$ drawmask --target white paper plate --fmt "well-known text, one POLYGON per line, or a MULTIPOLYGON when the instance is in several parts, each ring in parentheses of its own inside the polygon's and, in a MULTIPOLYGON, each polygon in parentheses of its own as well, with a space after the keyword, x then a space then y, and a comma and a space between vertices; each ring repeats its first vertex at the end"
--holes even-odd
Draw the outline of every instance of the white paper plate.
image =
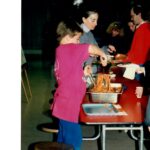
POLYGON ((132 64, 119 64, 116 66, 126 68, 128 67, 137 68, 139 67, 139 65, 131 63, 132 64))

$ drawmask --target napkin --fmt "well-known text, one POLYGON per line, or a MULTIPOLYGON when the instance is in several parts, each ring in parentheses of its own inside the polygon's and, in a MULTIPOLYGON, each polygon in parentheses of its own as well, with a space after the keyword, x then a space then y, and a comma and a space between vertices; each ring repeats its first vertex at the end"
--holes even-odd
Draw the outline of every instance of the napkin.
POLYGON ((139 65, 135 64, 129 64, 125 66, 126 68, 124 73, 123 76, 124 77, 128 79, 129 79, 133 80, 135 77, 136 70, 139 68, 139 65))

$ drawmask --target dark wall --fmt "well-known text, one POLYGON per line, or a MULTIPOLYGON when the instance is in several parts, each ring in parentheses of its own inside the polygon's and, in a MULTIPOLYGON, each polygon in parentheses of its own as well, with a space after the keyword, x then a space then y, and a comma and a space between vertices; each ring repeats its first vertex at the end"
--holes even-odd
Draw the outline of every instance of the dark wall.
MULTIPOLYGON (((72 1, 70 0, 22 0, 22 45, 24 49, 41 49, 42 47, 43 34, 46 24, 50 24, 49 25, 50 28, 56 25, 59 20, 65 16, 69 15, 73 10, 72 7, 72 1)), ((123 16, 126 14, 127 10, 122 9, 123 7, 128 6, 128 0, 125 0, 125 2, 121 1, 120 2, 118 1, 113 0, 113 1, 87 0, 86 2, 90 4, 90 5, 94 5, 98 7, 101 11, 100 18, 100 26, 101 24, 103 26, 102 22, 106 21, 107 22, 114 19, 119 18, 119 15, 121 12, 125 14, 124 15, 120 15, 124 18, 123 16), (118 2, 119 2, 119 7, 117 7, 118 2)))
POLYGON ((69 15, 69 9, 71 5, 71 0, 65 0, 65 2, 62 0, 22 0, 22 45, 24 49, 41 49, 42 47, 43 38, 45 38, 46 30, 49 30, 54 31, 53 26, 54 28, 58 21, 58 20, 68 13, 69 15), (48 25, 50 29, 45 29, 48 28, 48 25))
MULTIPOLYGON (((49 59, 49 56, 53 57, 54 55, 54 51, 56 44, 55 30, 58 22, 59 22, 63 17, 68 16, 75 12, 72 3, 73 0, 22 0, 22 46, 24 50, 27 49, 34 49, 32 50, 42 49, 44 54, 47 58, 45 59, 49 59)), ((121 22, 126 23, 129 18, 129 14, 130 6, 133 2, 140 1, 144 2, 149 0, 94 0, 85 0, 83 1, 91 6, 93 6, 92 5, 98 8, 99 10, 100 15, 98 25, 94 33, 97 38, 100 38, 105 31, 105 30, 109 23, 113 21, 118 20, 123 21, 121 22)))
POLYGON ((43 27, 47 19, 47 15, 48 9, 47 5, 48 1, 44 0, 22 0, 22 45, 23 49, 39 49, 41 48, 42 34, 43 27))

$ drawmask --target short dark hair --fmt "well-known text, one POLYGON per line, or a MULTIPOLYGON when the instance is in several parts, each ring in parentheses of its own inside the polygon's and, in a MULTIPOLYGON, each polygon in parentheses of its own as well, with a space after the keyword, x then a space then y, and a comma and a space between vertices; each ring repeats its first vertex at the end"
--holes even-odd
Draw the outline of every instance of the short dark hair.
POLYGON ((141 16, 144 20, 146 16, 144 15, 146 15, 144 10, 143 6, 139 4, 136 4, 132 6, 132 8, 135 14, 138 15, 140 12, 141 14, 141 16))
POLYGON ((69 19, 65 19, 58 24, 56 32, 57 34, 57 40, 60 42, 64 36, 65 37, 66 35, 70 35, 72 37, 76 35, 76 33, 83 33, 83 31, 76 21, 75 21, 71 18, 67 18, 69 19))
POLYGON ((140 13, 141 13, 141 15, 142 19, 150 21, 150 1, 148 0, 146 1, 144 0, 140 2, 136 2, 131 5, 131 8, 133 8, 133 10, 136 15, 140 13))
POLYGON ((135 14, 138 15, 138 14, 143 12, 142 7, 141 5, 135 5, 132 7, 135 14))

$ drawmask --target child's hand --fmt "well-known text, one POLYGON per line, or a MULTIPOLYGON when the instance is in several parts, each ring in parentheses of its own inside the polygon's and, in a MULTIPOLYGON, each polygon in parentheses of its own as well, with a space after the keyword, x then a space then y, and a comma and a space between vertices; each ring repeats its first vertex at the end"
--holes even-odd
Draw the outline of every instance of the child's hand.
POLYGON ((88 75, 92 74, 92 66, 90 65, 86 65, 84 68, 84 75, 86 76, 90 76, 88 75))

